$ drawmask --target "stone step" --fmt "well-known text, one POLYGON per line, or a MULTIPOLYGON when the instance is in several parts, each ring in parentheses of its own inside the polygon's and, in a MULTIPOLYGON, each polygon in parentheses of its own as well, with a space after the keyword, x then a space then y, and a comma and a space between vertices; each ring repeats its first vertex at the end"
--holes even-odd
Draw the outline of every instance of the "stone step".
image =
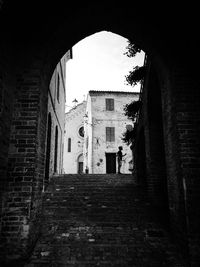
POLYGON ((72 182, 74 183, 79 182, 84 183, 91 182, 98 182, 103 183, 107 182, 110 183, 114 182, 118 182, 123 184, 125 182, 134 182, 134 177, 131 175, 119 175, 121 176, 115 175, 87 175, 83 174, 85 175, 64 175, 53 177, 50 182, 52 183, 52 182, 57 184, 61 183, 68 183, 72 182))
POLYGON ((153 267, 167 266, 174 267, 177 260, 177 254, 172 245, 171 247, 166 234, 159 226, 154 223, 154 217, 151 213, 149 204, 145 199, 139 187, 135 185, 134 178, 132 175, 88 175, 64 175, 55 177, 51 180, 49 185, 43 195, 43 212, 41 222, 41 234, 30 260, 24 267, 40 267, 44 266, 75 267, 126 267, 130 266, 153 267))

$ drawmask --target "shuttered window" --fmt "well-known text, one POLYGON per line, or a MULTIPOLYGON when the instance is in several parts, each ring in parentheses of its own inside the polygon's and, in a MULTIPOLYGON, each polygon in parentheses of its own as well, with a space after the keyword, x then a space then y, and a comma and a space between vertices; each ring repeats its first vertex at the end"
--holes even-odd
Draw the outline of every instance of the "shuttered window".
POLYGON ((108 98, 106 98, 106 110, 109 111, 113 111, 114 109, 114 99, 108 98))
POLYGON ((106 141, 109 142, 114 142, 115 140, 115 128, 113 127, 106 127, 106 141))
POLYGON ((68 152, 71 152, 71 138, 68 138, 68 152))

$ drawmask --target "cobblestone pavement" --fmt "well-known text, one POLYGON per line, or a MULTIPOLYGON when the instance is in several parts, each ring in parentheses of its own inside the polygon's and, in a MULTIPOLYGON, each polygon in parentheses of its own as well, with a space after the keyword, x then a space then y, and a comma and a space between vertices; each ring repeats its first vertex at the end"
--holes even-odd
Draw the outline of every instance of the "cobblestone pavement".
POLYGON ((66 175, 54 178, 44 194, 42 226, 41 235, 30 259, 25 265, 25 267, 37 267, 41 266, 62 267, 124 267, 128 266, 137 267, 177 267, 186 266, 178 252, 177 248, 170 240, 168 232, 159 224, 149 204, 144 198, 139 187, 133 183, 133 176, 129 175, 66 175))

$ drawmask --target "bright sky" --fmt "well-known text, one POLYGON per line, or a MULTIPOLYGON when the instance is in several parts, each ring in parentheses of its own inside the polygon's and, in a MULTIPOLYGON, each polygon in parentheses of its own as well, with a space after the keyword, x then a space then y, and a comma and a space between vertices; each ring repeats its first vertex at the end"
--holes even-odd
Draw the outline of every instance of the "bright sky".
POLYGON ((144 59, 144 51, 134 57, 129 59, 124 53, 128 50, 126 48, 128 40, 122 36, 109 32, 103 31, 92 35, 82 40, 75 45, 72 50, 73 52, 73 58, 67 62, 66 69, 66 111, 68 111, 73 105, 72 101, 76 98, 79 103, 86 99, 88 91, 91 90, 130 91, 132 92, 140 90, 140 86, 133 87, 129 85, 126 85, 125 77, 134 66, 139 65, 139 66, 143 65, 144 59))

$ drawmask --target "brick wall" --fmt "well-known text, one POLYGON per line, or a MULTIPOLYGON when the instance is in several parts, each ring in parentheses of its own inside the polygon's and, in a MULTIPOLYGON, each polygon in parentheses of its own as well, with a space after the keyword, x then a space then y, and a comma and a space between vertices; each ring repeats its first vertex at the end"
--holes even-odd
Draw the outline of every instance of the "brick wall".
MULTIPOLYGON (((14 92, 13 111, 10 109, 12 116, 11 132, 9 136, 9 131, 5 128, 7 136, 7 147, 9 143, 8 159, 8 163, 5 199, 3 204, 2 221, 1 256, 10 260, 26 257, 37 239, 40 229, 40 221, 42 194, 44 188, 45 168, 46 146, 47 113, 48 109, 48 91, 50 84, 50 72, 48 68, 40 68, 44 64, 39 60, 33 60, 31 66, 23 67, 19 68, 14 83, 15 87, 14 92)), ((57 114, 63 124, 62 129, 64 133, 64 118, 65 88, 61 86, 60 94, 59 112, 64 115, 57 114)), ((62 160, 60 157, 63 141, 62 138, 59 143, 58 152, 58 164, 59 172, 61 171, 63 165, 59 165, 62 160)), ((55 87, 52 87, 53 93, 55 97, 55 87)), ((0 83, 2 86, 2 78, 0 83)), ((59 130, 59 137, 61 135, 59 130)))
POLYGON ((199 228, 200 222, 200 209, 198 204, 200 199, 200 182, 199 178, 200 172, 200 138, 199 140, 200 132, 200 111, 199 107, 200 99, 200 94, 198 85, 199 81, 199 76, 195 68, 192 73, 188 68, 192 66, 188 63, 188 67, 182 68, 184 67, 179 65, 173 69, 173 83, 174 97, 176 100, 176 113, 178 144, 179 144, 178 151, 180 156, 179 161, 181 169, 181 182, 183 185, 183 192, 186 215, 186 220, 188 231, 189 246, 190 250, 192 266, 198 266, 194 264, 200 263, 200 256, 199 252, 200 244, 200 232, 199 228))
POLYGON ((179 151, 179 143, 176 114, 177 110, 177 101, 175 97, 176 95, 172 86, 172 81, 169 82, 167 73, 163 80, 158 75, 159 81, 155 79, 156 75, 155 70, 152 71, 152 65, 151 65, 144 87, 142 95, 142 99, 143 103, 138 126, 138 135, 135 148, 136 154, 136 163, 138 163, 141 158, 141 154, 145 154, 143 159, 146 164, 146 178, 141 177, 141 174, 144 175, 144 167, 141 163, 136 167, 139 181, 146 182, 147 192, 154 205, 159 206, 164 213, 160 213, 161 217, 164 221, 170 223, 176 238, 183 250, 184 255, 188 254, 187 245, 187 233, 185 207, 183 184, 181 165, 181 159, 179 151), (141 135, 141 129, 144 133, 145 151, 141 150, 142 146, 140 141, 141 135))
POLYGON ((176 87, 173 80, 170 79, 168 82, 163 83, 162 92, 163 111, 164 131, 165 148, 168 183, 168 187, 169 205, 171 226, 175 235, 176 239, 182 248, 184 255, 188 255, 188 244, 186 215, 184 193, 183 180, 181 164, 180 158, 180 152, 179 150, 180 146, 178 134, 177 123, 177 103, 178 99, 176 97, 176 87))
POLYGON ((38 205, 36 203, 32 204, 35 197, 35 192, 41 191, 40 170, 40 159, 42 146, 38 140, 38 132, 41 133, 41 129, 38 131, 39 104, 41 100, 40 97, 40 74, 38 69, 29 69, 24 71, 17 75, 14 105, 14 110, 12 118, 8 164, 7 190, 6 201, 3 208, 2 232, 6 243, 2 251, 8 257, 19 257, 24 255, 27 251, 27 244, 31 225, 30 221, 33 221, 32 215, 36 216, 36 212, 31 212, 31 208, 38 205))
MULTIPOLYGON (((10 77, 9 75, 9 71, 6 65, 7 64, 3 64, 4 61, 2 57, 0 57, 0 63, 1 61, 0 70, 0 220, 1 222, 2 208, 2 204, 5 194, 4 194, 6 183, 7 166, 8 160, 9 137, 10 131, 11 118, 12 110, 13 95, 12 90, 12 80, 9 81, 10 77)), ((0 230, 1 228, 1 223, 0 225, 0 230)))
POLYGON ((145 119, 145 124, 146 150, 146 154, 148 185, 148 192, 152 202, 164 212, 166 216, 164 221, 168 220, 167 216, 168 210, 168 189, 166 173, 165 153, 163 131, 162 109, 161 98, 161 92, 158 80, 158 77, 152 64, 148 67, 150 68, 149 73, 148 83, 145 91, 146 105, 144 113, 145 119))
POLYGON ((162 201, 162 189, 163 181, 159 180, 159 176, 163 179, 164 171, 164 159, 166 163, 166 168, 167 182, 164 190, 168 189, 168 198, 171 226, 173 230, 174 236, 181 247, 184 255, 190 254, 192 267, 200 262, 199 253, 199 245, 200 235, 199 226, 200 210, 198 205, 200 192, 199 173, 199 169, 200 165, 199 154, 200 143, 199 138, 199 117, 199 103, 198 76, 179 65, 173 66, 170 75, 170 79, 165 78, 161 83, 162 115, 160 119, 158 115, 160 113, 156 104, 159 100, 155 85, 150 87, 151 81, 148 79, 148 86, 143 94, 143 117, 140 122, 144 127, 146 154, 147 186, 149 195, 152 196, 154 201, 162 201), (164 142, 164 147, 161 151, 161 144, 162 138, 164 142), (163 138, 162 136, 162 120, 163 122, 163 138))

